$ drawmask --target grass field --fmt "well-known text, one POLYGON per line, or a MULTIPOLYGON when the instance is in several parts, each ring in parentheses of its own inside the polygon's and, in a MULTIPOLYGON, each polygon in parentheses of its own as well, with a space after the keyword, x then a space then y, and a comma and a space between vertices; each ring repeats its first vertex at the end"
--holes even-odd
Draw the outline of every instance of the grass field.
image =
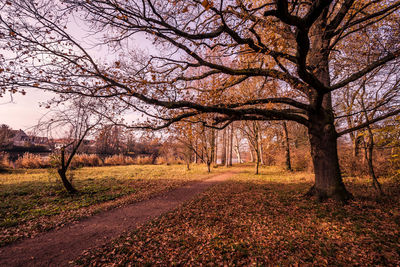
MULTIPOLYGON (((196 165, 188 172, 185 165, 175 165, 171 166, 163 165, 132 165, 128 166, 102 167, 83 168, 72 171, 73 184, 80 192, 75 195, 69 195, 64 189, 54 170, 41 169, 25 170, 16 170, 11 173, 0 173, 0 246, 4 245, 22 237, 28 237, 53 228, 58 227, 100 211, 128 203, 145 199, 163 191, 178 187, 190 181, 200 180, 210 176, 206 171, 206 167, 202 165, 196 165)), ((215 168, 211 175, 220 172, 225 168, 215 168)))
POLYGON ((291 173, 268 167, 261 170, 261 175, 255 176, 252 169, 248 168, 228 182, 218 185, 182 207, 138 228, 133 232, 95 251, 87 251, 76 263, 85 266, 127 266, 158 265, 165 266, 176 265, 193 266, 208 265, 231 266, 253 265, 257 266, 274 265, 327 265, 346 266, 353 265, 370 266, 375 265, 400 266, 400 192, 399 183, 390 179, 382 179, 382 185, 387 195, 382 198, 377 198, 367 179, 347 178, 345 182, 348 188, 355 196, 355 200, 344 206, 334 202, 320 203, 313 199, 306 199, 302 196, 312 184, 312 175, 305 173, 291 173))

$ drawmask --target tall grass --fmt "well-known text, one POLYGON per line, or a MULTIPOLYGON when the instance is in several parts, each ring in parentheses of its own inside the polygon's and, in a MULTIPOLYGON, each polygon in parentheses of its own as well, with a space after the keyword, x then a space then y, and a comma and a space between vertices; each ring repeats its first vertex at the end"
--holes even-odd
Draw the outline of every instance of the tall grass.
MULTIPOLYGON (((89 167, 108 166, 130 165, 167 164, 182 164, 184 161, 177 159, 172 159, 158 158, 155 162, 152 156, 139 156, 135 158, 121 154, 117 155, 108 156, 103 159, 98 155, 94 154, 76 154, 71 163, 71 168, 89 167)), ((58 165, 61 157, 55 153, 45 157, 36 154, 26 153, 15 161, 15 168, 32 169, 53 167, 58 165)), ((11 166, 7 152, 0 154, 0 169, 10 168, 11 166)))
POLYGON ((50 158, 48 157, 43 157, 39 155, 28 153, 24 153, 22 157, 20 157, 16 160, 15 165, 18 168, 32 168, 30 169, 36 168, 40 168, 49 167, 50 165, 50 158))

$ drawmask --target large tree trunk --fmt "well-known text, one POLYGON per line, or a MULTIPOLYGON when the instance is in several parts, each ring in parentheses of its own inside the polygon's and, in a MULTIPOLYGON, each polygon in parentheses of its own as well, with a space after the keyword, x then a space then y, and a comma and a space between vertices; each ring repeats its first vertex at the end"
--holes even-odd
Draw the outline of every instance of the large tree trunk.
POLYGON ((344 202, 353 197, 346 189, 343 182, 339 166, 337 147, 337 137, 332 118, 330 119, 331 115, 327 112, 321 111, 316 114, 310 115, 310 121, 309 134, 311 149, 311 154, 314 167, 315 179, 315 184, 307 194, 316 196, 321 200, 328 198, 333 198, 344 202))
MULTIPOLYGON (((315 195, 321 200, 328 198, 333 198, 345 202, 353 196, 347 191, 343 182, 339 166, 337 147, 337 134, 335 129, 331 93, 324 93, 313 88, 310 88, 309 98, 312 108, 308 113, 309 121, 308 130, 315 176, 315 184, 306 195, 315 195)), ((330 86, 329 55, 329 39, 325 38, 323 30, 327 23, 327 15, 329 11, 327 7, 309 32, 310 40, 310 48, 308 60, 308 65, 314 69, 313 73, 318 80, 326 86, 330 86)))

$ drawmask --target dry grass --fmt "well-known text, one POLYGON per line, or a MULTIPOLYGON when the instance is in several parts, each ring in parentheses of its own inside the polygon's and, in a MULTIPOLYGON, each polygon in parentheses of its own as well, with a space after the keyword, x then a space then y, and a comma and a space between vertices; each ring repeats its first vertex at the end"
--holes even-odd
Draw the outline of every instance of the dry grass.
POLYGON ((128 165, 135 164, 136 162, 132 157, 121 155, 114 155, 112 156, 106 157, 104 160, 104 164, 109 166, 124 165, 128 165))
POLYGON ((50 159, 48 158, 43 158, 42 156, 34 154, 28 153, 24 153, 24 155, 16 160, 15 165, 18 168, 28 168, 30 169, 47 167, 50 166, 50 159))
POLYGON ((148 156, 140 156, 135 158, 135 164, 142 165, 152 164, 153 162, 153 161, 152 157, 148 156))

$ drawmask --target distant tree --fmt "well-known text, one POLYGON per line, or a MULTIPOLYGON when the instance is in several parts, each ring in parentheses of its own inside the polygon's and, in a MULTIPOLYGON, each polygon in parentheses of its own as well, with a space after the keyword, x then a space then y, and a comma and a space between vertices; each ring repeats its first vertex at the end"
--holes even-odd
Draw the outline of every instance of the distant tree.
POLYGON ((261 149, 261 135, 260 122, 256 121, 252 121, 248 122, 243 122, 240 128, 240 129, 245 137, 248 141, 251 150, 254 151, 255 169, 255 174, 259 174, 259 168, 261 161, 262 154, 261 149))
POLYGON ((12 130, 8 125, 3 124, 1 125, 0 126, 0 150, 9 147, 11 143, 11 138, 13 138, 15 134, 12 130))
POLYGON ((124 131, 121 126, 118 126, 113 124, 109 124, 103 126, 98 130, 96 135, 95 142, 96 153, 101 154, 120 154, 126 151, 125 135, 124 131))

